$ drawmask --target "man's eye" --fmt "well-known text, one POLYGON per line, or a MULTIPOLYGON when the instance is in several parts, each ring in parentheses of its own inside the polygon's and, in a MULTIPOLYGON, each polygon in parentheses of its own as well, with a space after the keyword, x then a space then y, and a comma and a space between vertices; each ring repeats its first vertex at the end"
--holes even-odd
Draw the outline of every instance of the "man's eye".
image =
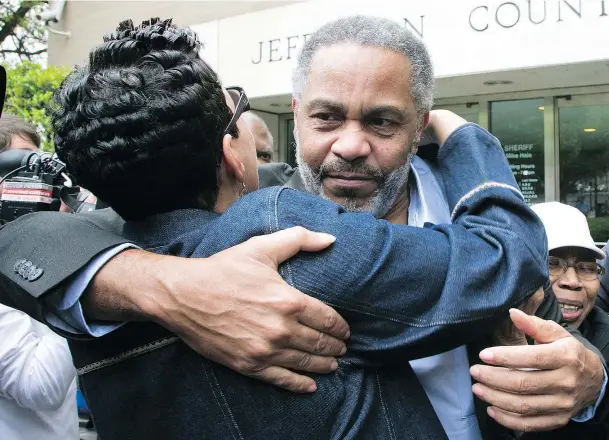
POLYGON ((582 272, 588 274, 592 274, 597 273, 597 265, 595 264, 580 264, 578 269, 582 272))
POLYGON ((336 122, 340 120, 337 116, 330 113, 318 113, 313 116, 316 119, 326 122, 336 122))
POLYGON ((370 120, 370 125, 372 125, 378 127, 383 127, 381 128, 390 127, 395 125, 397 124, 393 121, 387 119, 381 118, 375 118, 370 120))

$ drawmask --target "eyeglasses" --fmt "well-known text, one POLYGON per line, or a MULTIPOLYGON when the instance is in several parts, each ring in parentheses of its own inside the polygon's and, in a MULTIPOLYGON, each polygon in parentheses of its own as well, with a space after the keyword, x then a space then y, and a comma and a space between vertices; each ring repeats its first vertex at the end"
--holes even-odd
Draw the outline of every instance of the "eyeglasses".
POLYGON ((250 110, 249 100, 243 89, 240 87, 230 87, 226 89, 234 103, 235 107, 235 111, 226 129, 225 130, 225 134, 230 133, 237 122, 240 116, 245 112, 250 110))
POLYGON ((581 280, 591 281, 597 279, 599 276, 604 274, 604 268, 596 263, 594 262, 578 262, 574 264, 570 264, 565 260, 561 258, 553 256, 548 257, 549 273, 554 276, 560 276, 567 272, 569 267, 573 267, 576 273, 581 280))

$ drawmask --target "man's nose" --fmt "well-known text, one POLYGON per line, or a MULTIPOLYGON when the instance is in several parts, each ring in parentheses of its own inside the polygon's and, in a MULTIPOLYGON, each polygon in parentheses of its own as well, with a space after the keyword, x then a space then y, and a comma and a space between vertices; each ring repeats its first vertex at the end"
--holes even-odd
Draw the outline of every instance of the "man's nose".
POLYGON ((360 158, 369 156, 371 152, 371 147, 366 135, 366 133, 359 122, 355 121, 348 121, 339 134, 339 137, 332 146, 332 153, 346 161, 351 162, 360 158))
POLYGON ((560 277, 559 282, 559 287, 571 290, 578 290, 582 288, 582 285, 574 268, 570 266, 565 273, 560 277))

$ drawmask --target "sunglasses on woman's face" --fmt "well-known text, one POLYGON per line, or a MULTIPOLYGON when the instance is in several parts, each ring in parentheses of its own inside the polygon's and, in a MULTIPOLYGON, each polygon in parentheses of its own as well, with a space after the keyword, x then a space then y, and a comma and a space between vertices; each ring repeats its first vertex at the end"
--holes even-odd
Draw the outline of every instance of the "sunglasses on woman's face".
POLYGON ((250 110, 249 100, 243 89, 239 87, 230 87, 226 89, 234 103, 235 107, 235 111, 225 131, 225 135, 231 132, 240 116, 245 112, 250 110))

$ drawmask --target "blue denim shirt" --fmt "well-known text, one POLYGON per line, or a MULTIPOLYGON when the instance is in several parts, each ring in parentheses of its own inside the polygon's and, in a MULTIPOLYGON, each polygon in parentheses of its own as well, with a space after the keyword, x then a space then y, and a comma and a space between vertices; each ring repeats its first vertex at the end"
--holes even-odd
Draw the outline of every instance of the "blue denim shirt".
POLYGON ((144 222, 126 224, 124 234, 144 247, 166 254, 206 257, 252 237, 297 225, 334 234, 338 239, 328 250, 314 254, 301 253, 279 267, 283 278, 295 287, 336 307, 352 326, 349 347, 336 374, 316 377, 320 389, 311 396, 297 396, 244 377, 198 356, 163 328, 149 323, 129 323, 106 337, 91 341, 71 341, 73 355, 102 438, 140 438, 149 434, 156 438, 184 438, 190 433, 201 438, 280 438, 301 439, 443 438, 443 433, 407 361, 455 349, 491 330, 498 320, 507 316, 507 309, 523 301, 547 280, 547 253, 544 228, 523 201, 498 141, 476 125, 466 125, 452 134, 440 151, 439 162, 453 223, 420 227, 392 225, 366 214, 347 213, 339 206, 314 196, 279 187, 258 191, 241 199, 220 216, 207 211, 185 210, 155 216, 144 222), (168 405, 170 410, 137 427, 130 422, 168 405), (108 399, 114 389, 119 397, 108 399), (147 401, 136 401, 143 394, 147 401))

